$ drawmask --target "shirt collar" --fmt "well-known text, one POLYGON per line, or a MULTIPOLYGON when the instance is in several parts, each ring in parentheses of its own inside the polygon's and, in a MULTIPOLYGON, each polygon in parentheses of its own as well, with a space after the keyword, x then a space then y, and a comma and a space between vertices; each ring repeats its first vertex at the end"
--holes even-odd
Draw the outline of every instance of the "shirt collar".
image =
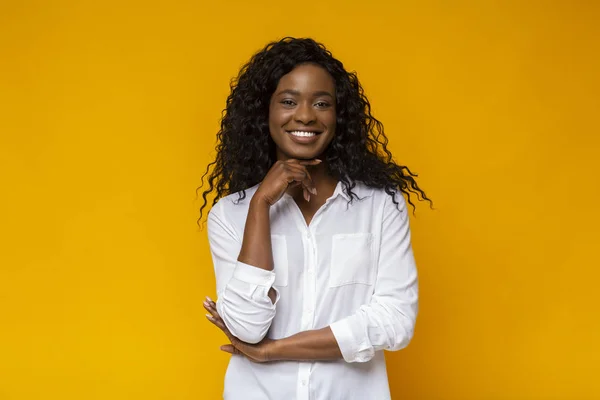
MULTIPOLYGON (((358 197, 360 199, 374 195, 373 194, 373 188, 367 186, 359 181, 355 181, 356 186, 352 190, 358 197)), ((342 196, 345 200, 350 201, 351 197, 347 194, 344 188, 342 181, 338 181, 336 187, 332 196, 332 199, 338 196, 342 196)), ((351 183, 354 181, 350 181, 351 183)))

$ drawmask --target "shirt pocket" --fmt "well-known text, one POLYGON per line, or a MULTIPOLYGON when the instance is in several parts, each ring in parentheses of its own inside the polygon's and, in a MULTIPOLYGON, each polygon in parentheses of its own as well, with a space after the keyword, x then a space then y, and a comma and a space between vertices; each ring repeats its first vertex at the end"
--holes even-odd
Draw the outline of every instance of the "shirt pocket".
POLYGON ((353 234, 337 234, 332 236, 331 262, 329 280, 329 287, 336 287, 351 284, 357 284, 374 285, 375 273, 373 247, 373 234, 369 233, 355 233, 353 234))
POLYGON ((274 286, 284 287, 288 285, 288 254, 286 237, 283 235, 271 235, 271 240, 273 257, 275 277, 274 286))

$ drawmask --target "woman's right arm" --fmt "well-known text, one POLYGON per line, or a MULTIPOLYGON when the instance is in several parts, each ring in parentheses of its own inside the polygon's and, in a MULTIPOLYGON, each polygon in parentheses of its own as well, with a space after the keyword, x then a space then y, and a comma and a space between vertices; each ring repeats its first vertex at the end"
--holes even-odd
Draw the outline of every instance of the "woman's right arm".
POLYGON ((315 190, 306 166, 320 164, 320 160, 306 161, 289 160, 277 162, 271 169, 250 201, 242 242, 228 222, 222 206, 219 202, 208 215, 208 233, 217 284, 217 309, 226 326, 234 336, 247 343, 258 343, 264 338, 274 317, 278 293, 272 286, 275 279, 273 268, 269 208, 280 199, 290 185, 296 182, 304 187, 305 197, 315 190))
MULTIPOLYGON (((214 266, 217 288, 217 309, 223 320, 233 335, 249 343, 259 343, 266 334, 275 315, 275 308, 277 293, 272 286, 275 279, 271 259, 270 268, 261 268, 262 264, 256 265, 252 263, 252 258, 237 257, 242 254, 242 248, 251 244, 256 238, 245 244, 248 235, 244 234, 244 241, 237 235, 236 231, 227 219, 227 213, 222 204, 217 203, 209 213, 207 222, 209 243, 214 266)), ((258 215, 254 216, 253 211, 249 209, 247 227, 251 230, 256 230, 255 224, 250 221, 264 219, 263 210, 257 209, 258 215)), ((267 244, 270 248, 270 236, 267 244)), ((266 247, 263 242, 260 247, 266 247)))
MULTIPOLYGON (((274 266, 273 262, 270 229, 270 218, 269 213, 271 205, 261 197, 254 196, 250 202, 249 210, 245 226, 243 240, 241 250, 238 257, 238 261, 267 271, 272 271, 274 266)), ((268 296, 273 304, 275 304, 277 295, 276 291, 271 287, 268 292, 268 296)))

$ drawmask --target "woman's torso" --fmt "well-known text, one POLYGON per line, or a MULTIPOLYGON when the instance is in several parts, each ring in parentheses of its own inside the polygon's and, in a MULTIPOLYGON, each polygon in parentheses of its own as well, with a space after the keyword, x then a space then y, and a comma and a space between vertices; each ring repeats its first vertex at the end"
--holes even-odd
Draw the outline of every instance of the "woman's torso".
MULTIPOLYGON (((385 192, 358 184, 353 190, 360 198, 350 203, 339 182, 333 194, 315 214, 308 226, 299 208, 290 195, 285 195, 270 209, 271 231, 274 266, 276 277, 274 285, 280 294, 274 319, 268 333, 270 339, 280 339, 303 331, 323 328, 354 313, 370 301, 376 280, 385 192)), ((379 352, 367 363, 348 363, 343 360, 319 362, 279 362, 255 364, 240 356, 232 356, 225 380, 224 399, 299 399, 389 399, 389 392, 383 352, 379 352)), ((238 195, 234 194, 220 200, 222 210, 239 236, 243 236, 249 202, 256 190, 256 186, 247 190, 245 199, 237 203, 238 195)))

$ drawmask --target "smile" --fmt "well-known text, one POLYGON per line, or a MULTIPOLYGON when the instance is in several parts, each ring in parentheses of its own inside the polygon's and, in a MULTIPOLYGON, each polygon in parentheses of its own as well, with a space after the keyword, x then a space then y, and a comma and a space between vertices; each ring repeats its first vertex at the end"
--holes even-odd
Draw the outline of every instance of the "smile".
POLYGON ((318 134, 317 132, 307 131, 289 131, 288 133, 296 137, 312 137, 317 135, 318 134))

